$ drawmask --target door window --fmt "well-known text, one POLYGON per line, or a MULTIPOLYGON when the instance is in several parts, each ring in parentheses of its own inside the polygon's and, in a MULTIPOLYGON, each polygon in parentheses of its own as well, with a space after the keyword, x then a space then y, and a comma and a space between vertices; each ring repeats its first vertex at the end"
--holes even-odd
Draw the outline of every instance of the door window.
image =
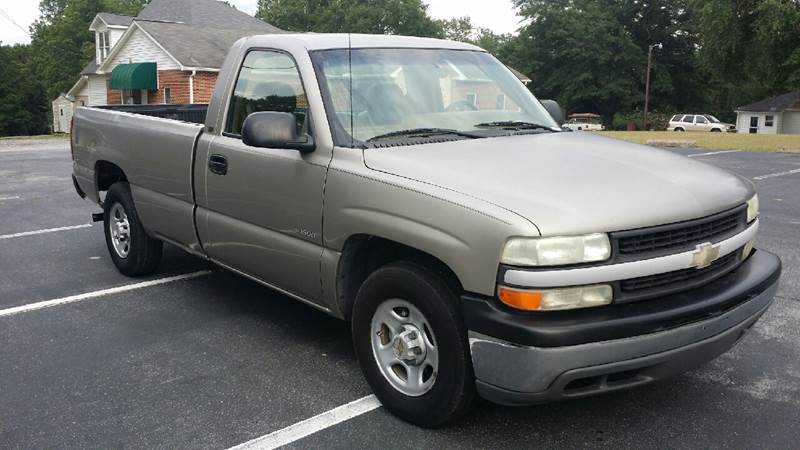
POLYGON ((298 133, 302 133, 308 107, 307 101, 298 70, 292 58, 286 54, 274 51, 251 51, 246 57, 241 67, 229 108, 226 132, 236 135, 240 135, 244 120, 250 113, 266 111, 291 113, 295 116, 297 125, 298 133))
POLYGON ((708 121, 705 117, 701 116, 696 116, 696 124, 707 124, 708 122, 708 121))
POLYGON ((694 116, 692 115, 685 115, 682 121, 685 123, 693 123, 694 119, 694 116))
POLYGON ((758 116, 751 116, 750 119, 750 125, 749 130, 750 134, 756 134, 758 130, 758 126, 759 118, 758 116))

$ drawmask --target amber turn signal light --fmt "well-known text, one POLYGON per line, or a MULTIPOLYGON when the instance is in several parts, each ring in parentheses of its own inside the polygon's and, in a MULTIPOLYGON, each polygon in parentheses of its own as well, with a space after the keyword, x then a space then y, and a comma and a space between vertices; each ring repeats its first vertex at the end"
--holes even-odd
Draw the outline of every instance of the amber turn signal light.
POLYGON ((518 309, 535 311, 541 308, 542 293, 534 291, 524 291, 512 290, 501 286, 498 290, 498 298, 504 303, 510 306, 518 309))

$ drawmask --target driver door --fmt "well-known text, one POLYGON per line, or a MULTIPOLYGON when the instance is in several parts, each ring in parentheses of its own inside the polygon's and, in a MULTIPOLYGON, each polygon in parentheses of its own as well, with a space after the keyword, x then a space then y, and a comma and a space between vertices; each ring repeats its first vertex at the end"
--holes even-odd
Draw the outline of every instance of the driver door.
POLYGON ((320 151, 304 154, 295 150, 249 147, 241 141, 242 124, 249 114, 259 111, 287 112, 295 116, 299 130, 308 130, 307 103, 304 87, 293 58, 282 52, 267 50, 253 50, 244 58, 229 105, 223 133, 214 137, 207 145, 199 146, 196 164, 204 166, 197 171, 201 183, 198 192, 198 231, 206 253, 215 261, 277 288, 315 302, 321 298, 320 275, 320 256, 322 252, 322 206, 323 186, 329 154, 320 151))

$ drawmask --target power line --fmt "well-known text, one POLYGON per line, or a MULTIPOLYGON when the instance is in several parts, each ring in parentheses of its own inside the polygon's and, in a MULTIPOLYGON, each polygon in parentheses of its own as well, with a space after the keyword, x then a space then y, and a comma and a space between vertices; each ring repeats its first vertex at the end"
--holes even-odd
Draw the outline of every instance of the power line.
POLYGON ((27 35, 30 36, 30 33, 11 18, 9 14, 7 14, 1 7, 0 9, 0 13, 3 16, 14 25, 27 35))

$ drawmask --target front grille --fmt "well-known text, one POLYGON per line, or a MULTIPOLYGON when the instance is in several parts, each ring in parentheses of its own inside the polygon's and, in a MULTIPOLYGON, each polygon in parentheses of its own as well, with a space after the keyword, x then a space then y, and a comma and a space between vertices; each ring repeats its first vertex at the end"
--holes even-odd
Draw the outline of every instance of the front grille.
POLYGON ((717 238, 722 239, 737 233, 746 227, 746 204, 733 209, 703 218, 672 224, 627 231, 611 233, 611 237, 619 256, 627 260, 632 255, 654 257, 662 254, 675 253, 693 248, 698 244, 717 238))
POLYGON ((690 289, 709 282, 729 272, 740 264, 741 248, 714 261, 711 265, 701 269, 693 268, 682 269, 670 272, 618 281, 618 293, 615 297, 615 302, 620 303, 655 297, 690 289))

